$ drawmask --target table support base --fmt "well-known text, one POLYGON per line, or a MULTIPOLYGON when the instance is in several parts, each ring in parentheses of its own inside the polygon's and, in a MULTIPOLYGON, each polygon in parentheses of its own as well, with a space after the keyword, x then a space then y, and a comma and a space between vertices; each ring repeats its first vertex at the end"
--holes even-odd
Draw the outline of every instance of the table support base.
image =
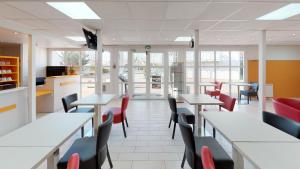
POLYGON ((47 169, 57 169, 57 165, 56 165, 59 160, 59 149, 57 149, 51 156, 47 158, 47 169))
POLYGON ((244 160, 242 155, 233 147, 232 150, 232 156, 234 163, 234 169, 244 169, 244 160))

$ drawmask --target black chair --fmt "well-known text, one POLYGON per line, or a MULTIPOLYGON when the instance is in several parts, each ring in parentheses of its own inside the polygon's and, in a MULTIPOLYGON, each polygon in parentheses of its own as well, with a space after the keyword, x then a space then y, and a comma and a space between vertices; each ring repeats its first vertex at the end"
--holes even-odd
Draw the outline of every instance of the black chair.
POLYGON ((268 124, 284 132, 300 139, 300 123, 297 122, 287 118, 281 116, 276 114, 264 111, 263 114, 263 121, 268 124))
POLYGON ((107 120, 98 127, 98 130, 97 137, 86 137, 75 140, 75 141, 70 148, 59 161, 57 165, 57 169, 66 169, 68 160, 73 153, 78 153, 80 157, 80 169, 100 169, 104 162, 107 156, 110 167, 111 168, 113 168, 113 165, 110 156, 107 143, 110 135, 113 119, 113 113, 109 111, 107 118, 107 120))
MULTIPOLYGON (((72 103, 78 100, 78 96, 77 93, 73 93, 75 94, 72 94, 62 98, 63 108, 64 106, 64 111, 67 113, 93 113, 95 109, 86 107, 84 108, 79 108, 78 106, 72 105, 72 103)), ((81 128, 81 134, 83 138, 84 136, 84 127, 81 128)), ((92 128, 94 123, 93 122, 93 117, 92 120, 92 128)))
POLYGON ((258 83, 250 83, 250 86, 248 90, 241 90, 240 93, 239 99, 240 97, 240 100, 242 95, 247 97, 247 102, 249 105, 249 101, 251 100, 251 97, 256 96, 256 97, 258 101, 258 93, 259 87, 258 83))
POLYGON ((189 165, 192 169, 203 169, 202 163, 201 160, 201 150, 202 146, 206 146, 211 150, 213 155, 216 168, 217 169, 233 169, 234 167, 234 163, 232 159, 230 157, 218 143, 213 137, 194 137, 191 126, 187 123, 187 119, 184 114, 180 114, 179 117, 179 124, 183 140, 185 145, 185 149, 184 156, 182 161, 181 168, 185 167, 184 166, 185 161, 186 159, 189 165))
POLYGON ((173 120, 174 124, 173 130, 172 139, 174 139, 175 133, 176 125, 178 122, 178 115, 180 114, 184 114, 186 116, 188 123, 189 124, 193 124, 194 127, 195 121, 195 117, 193 113, 186 108, 177 108, 176 99, 173 97, 169 96, 168 99, 169 104, 171 111, 171 115, 169 124, 168 128, 169 127, 170 129, 172 120, 173 120))

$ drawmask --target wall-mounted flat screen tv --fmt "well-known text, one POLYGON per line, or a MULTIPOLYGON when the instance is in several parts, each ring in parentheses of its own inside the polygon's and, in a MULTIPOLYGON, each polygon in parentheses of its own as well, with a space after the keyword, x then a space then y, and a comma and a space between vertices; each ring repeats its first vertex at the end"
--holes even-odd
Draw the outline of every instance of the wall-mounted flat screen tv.
POLYGON ((83 28, 83 30, 86 40, 88 48, 92 49, 97 50, 97 36, 91 32, 83 28))

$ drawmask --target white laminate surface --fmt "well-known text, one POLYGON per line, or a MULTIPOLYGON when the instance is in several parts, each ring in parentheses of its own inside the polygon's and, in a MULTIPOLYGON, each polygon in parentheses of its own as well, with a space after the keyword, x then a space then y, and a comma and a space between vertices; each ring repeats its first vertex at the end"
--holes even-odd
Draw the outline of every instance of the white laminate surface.
POLYGON ((48 147, 0 147, 0 168, 3 169, 29 169, 38 167, 46 158, 47 156, 51 155, 52 151, 51 153, 52 148, 48 147))
POLYGON ((0 138, 0 147, 17 146, 25 147, 28 146, 37 147, 41 147, 45 146, 57 148, 62 144, 78 130, 87 122, 93 117, 93 113, 52 113, 22 127, 7 134, 0 138))
POLYGON ((285 143, 279 142, 243 142, 237 142, 233 145, 235 149, 236 149, 247 159, 257 167, 257 168, 262 169, 299 169, 300 163, 299 157, 300 153, 300 143, 291 143, 283 142, 285 143))
POLYGON ((224 103, 220 101, 207 95, 203 94, 181 94, 182 98, 187 102, 192 105, 221 105, 224 103))
POLYGON ((76 101, 71 104, 75 105, 105 105, 109 103, 115 96, 116 95, 110 94, 103 94, 101 95, 93 95, 85 97, 76 101))
POLYGON ((19 91, 24 90, 28 89, 26 88, 28 87, 19 87, 15 88, 3 90, 0 91, 0 95, 3 94, 5 94, 19 91))
POLYGON ((250 83, 242 82, 239 82, 235 83, 230 83, 230 85, 241 86, 251 86, 251 84, 250 83))
POLYGON ((261 120, 259 120, 251 116, 246 113, 238 112, 212 112, 206 111, 208 112, 201 112, 202 116, 211 124, 226 138, 231 142, 270 142, 298 142, 300 143, 298 139, 279 130, 265 123, 261 120))

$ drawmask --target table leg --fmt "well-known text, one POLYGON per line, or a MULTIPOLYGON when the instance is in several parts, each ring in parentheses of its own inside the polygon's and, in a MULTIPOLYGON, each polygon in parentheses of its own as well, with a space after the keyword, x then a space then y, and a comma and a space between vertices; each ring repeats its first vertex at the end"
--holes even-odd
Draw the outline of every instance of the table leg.
POLYGON ((240 93, 240 86, 238 84, 237 87, 238 93, 237 91, 238 95, 238 102, 241 102, 240 93))
POLYGON ((94 111, 95 109, 94 118, 94 128, 93 132, 94 130, 93 135, 96 136, 97 134, 97 133, 99 122, 99 106, 98 105, 94 105, 94 111))
POLYGON ((202 86, 200 86, 200 95, 202 92, 202 86))
POLYGON ((242 155, 233 147, 232 152, 232 156, 234 163, 234 169, 244 169, 244 160, 242 155))
POLYGON ((202 121, 202 117, 199 113, 201 110, 201 105, 195 105, 195 120, 194 131, 194 135, 197 136, 201 136, 202 121), (200 131, 199 129, 200 127, 200 131))
POLYGON ((57 165, 56 165, 59 159, 59 149, 57 149, 51 156, 47 158, 47 169, 57 169, 57 165))
POLYGON ((204 86, 204 94, 206 90, 206 86, 204 86))

